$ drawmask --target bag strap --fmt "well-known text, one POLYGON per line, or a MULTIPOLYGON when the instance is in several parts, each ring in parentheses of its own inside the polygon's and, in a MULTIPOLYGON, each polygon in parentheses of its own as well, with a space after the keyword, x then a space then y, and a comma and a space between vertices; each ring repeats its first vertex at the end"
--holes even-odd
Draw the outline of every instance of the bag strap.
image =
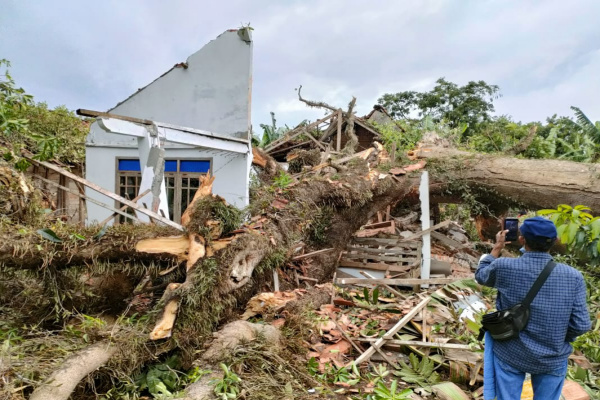
POLYGON ((525 307, 529 307, 531 303, 541 288, 556 265, 556 263, 552 260, 550 260, 540 274, 527 294, 525 298, 521 304, 525 307))

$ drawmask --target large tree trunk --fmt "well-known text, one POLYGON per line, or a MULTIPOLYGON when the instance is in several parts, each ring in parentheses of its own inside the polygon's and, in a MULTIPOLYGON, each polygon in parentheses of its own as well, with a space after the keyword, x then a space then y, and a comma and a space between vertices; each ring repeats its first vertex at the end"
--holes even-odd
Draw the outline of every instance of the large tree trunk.
MULTIPOLYGON (((439 202, 462 202, 462 189, 469 187, 478 200, 497 209, 523 206, 531 209, 552 208, 561 203, 573 205, 582 204, 591 208, 593 213, 600 213, 600 170, 599 165, 548 159, 536 160, 464 152, 449 148, 424 145, 417 150, 409 153, 412 158, 424 158, 428 160, 427 168, 432 175, 432 196, 439 202), (449 187, 453 193, 448 194, 449 187)), ((165 228, 142 226, 112 227, 102 239, 82 242, 76 239, 57 244, 46 241, 34 233, 19 236, 0 232, 0 263, 8 267, 35 269, 51 264, 59 268, 74 265, 90 264, 96 261, 149 261, 165 259, 166 255, 135 252, 135 245, 139 240, 178 232, 165 228)), ((293 202, 285 208, 290 209, 296 204, 333 205, 331 234, 326 240, 332 244, 342 246, 349 235, 374 214, 389 204, 399 200, 407 193, 409 201, 418 203, 417 178, 407 178, 366 181, 354 172, 343 174, 337 181, 317 180, 304 180, 280 196, 293 202)), ((295 216, 285 217, 287 211, 272 210, 267 216, 276 228, 274 232, 275 246, 280 246, 279 238, 292 236, 302 224, 296 224, 295 216)), ((248 274, 241 270, 242 279, 248 274)))
POLYGON ((523 205, 531 209, 554 208, 557 204, 586 205, 596 214, 600 212, 600 166, 596 164, 574 162, 551 159, 528 159, 464 152, 449 148, 424 145, 417 150, 409 153, 412 158, 427 158, 429 163, 428 168, 434 176, 434 180, 438 185, 438 189, 445 189, 453 182, 460 181, 475 189, 479 189, 480 196, 489 203, 523 205))

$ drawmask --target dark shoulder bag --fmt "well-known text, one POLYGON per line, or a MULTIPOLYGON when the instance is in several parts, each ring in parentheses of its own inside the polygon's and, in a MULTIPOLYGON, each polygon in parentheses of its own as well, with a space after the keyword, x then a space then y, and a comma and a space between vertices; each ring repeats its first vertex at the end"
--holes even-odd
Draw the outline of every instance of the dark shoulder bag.
POLYGON ((482 319, 482 326, 479 336, 479 340, 483 339, 485 332, 488 331, 494 340, 503 341, 509 340, 518 337, 520 332, 525 328, 528 322, 530 314, 530 305, 552 271, 556 264, 553 260, 550 260, 545 267, 536 280, 523 301, 508 309, 494 312, 484 315, 482 319))

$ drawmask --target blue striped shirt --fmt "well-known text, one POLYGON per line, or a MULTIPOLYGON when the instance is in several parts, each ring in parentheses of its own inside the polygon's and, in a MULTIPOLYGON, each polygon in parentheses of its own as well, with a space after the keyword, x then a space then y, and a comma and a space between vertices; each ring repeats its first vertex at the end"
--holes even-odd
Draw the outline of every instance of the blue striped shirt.
MULTIPOLYGON (((591 324, 586 302, 586 288, 582 273, 565 264, 558 263, 531 304, 529 322, 518 338, 494 342, 494 354, 502 361, 521 371, 536 374, 552 371, 564 365, 572 350, 570 343, 578 336, 591 329, 591 324)), ((495 258, 488 254, 480 262, 474 278, 481 284, 497 288, 498 292, 496 305, 498 310, 507 309, 522 301, 551 257, 548 253, 527 251, 520 258, 495 258)))

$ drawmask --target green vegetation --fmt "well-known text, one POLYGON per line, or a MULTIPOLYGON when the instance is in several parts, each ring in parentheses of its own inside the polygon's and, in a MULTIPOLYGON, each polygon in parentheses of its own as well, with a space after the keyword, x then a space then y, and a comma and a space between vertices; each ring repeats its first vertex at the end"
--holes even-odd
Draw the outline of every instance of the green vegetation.
POLYGON ((484 81, 468 82, 464 87, 440 78, 433 90, 426 92, 409 91, 383 94, 378 101, 405 129, 406 133, 398 132, 390 127, 379 127, 387 147, 396 142, 397 149, 412 149, 425 132, 434 132, 455 146, 467 150, 486 153, 506 153, 527 137, 531 129, 535 126, 537 130, 530 145, 520 156, 531 158, 554 158, 584 162, 596 162, 600 156, 600 122, 593 123, 578 107, 571 107, 575 115, 575 120, 570 117, 553 115, 544 122, 516 122, 509 115, 494 116, 494 102, 500 95, 498 86, 488 84, 484 81))
POLYGON ((35 159, 42 160, 56 159, 71 165, 83 163, 85 155, 85 139, 89 129, 88 121, 79 118, 62 105, 50 111, 46 103, 35 103, 32 96, 25 93, 24 89, 18 87, 9 72, 10 64, 8 60, 0 59, 0 69, 4 66, 4 72, 0 77, 0 155, 5 161, 13 163, 18 169, 23 170, 30 165, 25 159, 21 158, 21 149, 25 149, 32 153, 35 159))
POLYGON ((588 262, 594 266, 600 265, 600 216, 594 217, 589 213, 590 209, 582 205, 578 205, 574 207, 565 204, 561 204, 555 209, 547 209, 538 211, 536 214, 549 217, 555 224, 557 228, 559 240, 566 245, 569 251, 574 255, 588 262))
POLYGON ((259 125, 263 130, 262 136, 260 138, 253 134, 252 141, 252 145, 259 147, 264 148, 276 140, 284 136, 290 129, 286 124, 284 127, 277 127, 275 116, 274 112, 270 112, 272 122, 271 125, 261 124, 259 125))

